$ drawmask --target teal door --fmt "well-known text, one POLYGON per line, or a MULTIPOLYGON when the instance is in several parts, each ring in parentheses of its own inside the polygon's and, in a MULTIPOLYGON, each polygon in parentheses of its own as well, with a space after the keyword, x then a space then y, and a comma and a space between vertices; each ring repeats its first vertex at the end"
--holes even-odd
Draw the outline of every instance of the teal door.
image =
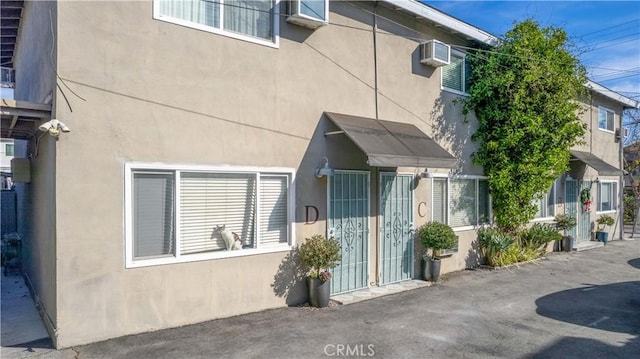
MULTIPOLYGON (((575 217, 578 221, 578 200, 577 181, 573 180, 565 180, 565 214, 575 217)), ((567 231, 566 235, 577 238, 577 231, 575 227, 567 231)))
MULTIPOLYGON (((578 207, 578 213, 581 213, 577 219, 577 223, 578 233, 576 239, 578 241, 590 241, 591 237, 591 226, 590 211, 585 211, 584 206, 580 203, 578 207)), ((586 188, 591 188, 591 181, 581 181, 580 190, 579 192, 586 188)), ((593 210, 593 203, 592 208, 593 210)))
POLYGON ((342 259, 338 266, 332 270, 333 276, 331 282, 331 293, 336 294, 368 287, 369 225, 369 213, 370 177, 369 172, 343 171, 336 171, 334 175, 330 177, 329 182, 328 234, 340 242, 342 250, 342 259))
POLYGON ((380 229, 380 242, 381 280, 382 284, 411 279, 413 275, 414 258, 413 221, 413 175, 397 175, 393 173, 382 173, 380 177, 380 208, 381 214, 380 229))

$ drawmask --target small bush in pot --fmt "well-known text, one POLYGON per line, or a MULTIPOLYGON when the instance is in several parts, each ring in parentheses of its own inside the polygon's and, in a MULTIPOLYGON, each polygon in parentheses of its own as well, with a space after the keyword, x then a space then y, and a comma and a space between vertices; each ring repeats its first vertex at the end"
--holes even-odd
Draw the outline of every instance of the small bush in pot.
POLYGON ((570 236, 567 235, 567 232, 575 227, 577 223, 575 217, 570 215, 564 214, 559 214, 555 217, 556 227, 557 229, 563 232, 564 236, 563 235, 562 247, 565 252, 570 252, 573 247, 573 243, 574 239, 570 236))
POLYGON ((431 280, 437 282, 439 278, 440 270, 440 256, 442 250, 456 247, 458 239, 451 227, 443 223, 432 221, 419 227, 417 231, 417 237, 425 248, 432 250, 432 255, 429 261, 431 280))
POLYGON ((330 280, 332 276, 329 269, 334 268, 341 261, 341 247, 339 242, 334 239, 325 237, 321 235, 317 234, 306 240, 300 247, 300 258, 303 264, 309 267, 310 271, 307 280, 310 301, 311 305, 318 307, 325 307, 328 305, 330 290, 330 280))
POLYGON ((603 230, 608 226, 612 226, 615 222, 614 218, 608 215, 602 215, 596 221, 598 225, 597 228, 596 235, 596 239, 606 244, 608 239, 608 233, 603 230))

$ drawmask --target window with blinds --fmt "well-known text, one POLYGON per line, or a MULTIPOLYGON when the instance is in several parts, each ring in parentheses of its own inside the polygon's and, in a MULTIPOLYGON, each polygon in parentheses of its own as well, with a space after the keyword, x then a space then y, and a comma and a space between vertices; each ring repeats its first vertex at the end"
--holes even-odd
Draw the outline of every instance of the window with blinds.
POLYGON ((481 224, 486 224, 491 222, 491 205, 488 180, 484 179, 466 178, 461 179, 457 178, 450 179, 446 178, 433 178, 432 187, 432 220, 448 224, 452 227, 460 227, 471 226, 481 224))
POLYGON ((555 182, 550 188, 541 198, 532 200, 532 203, 537 207, 537 211, 534 218, 547 218, 555 216, 555 182))
POLYGON ((293 170, 289 173, 212 171, 182 171, 178 169, 167 171, 157 171, 144 167, 140 169, 131 169, 131 182, 127 184, 128 212, 130 216, 128 222, 128 261, 164 258, 160 263, 170 263, 171 258, 187 262, 192 255, 200 259, 224 257, 226 253, 233 252, 234 256, 246 250, 247 254, 262 250, 271 251, 288 248, 292 234, 290 213, 293 205, 289 196, 293 170), (223 228, 237 236, 242 244, 228 249, 222 233, 223 228))
POLYGON ((443 223, 448 223, 447 208, 448 195, 447 186, 447 178, 433 178, 432 199, 432 220, 443 223))
POLYGON ((615 211, 617 207, 617 182, 599 182, 598 201, 598 211, 615 211))
POLYGON ((459 227, 473 225, 477 223, 476 211, 477 207, 476 204, 476 181, 472 179, 452 179, 450 182, 450 225, 453 227, 459 227))
POLYGON ((133 258, 156 257, 173 255, 175 246, 174 231, 174 178, 173 173, 135 172, 133 176, 133 210, 132 208, 134 241, 133 258))
POLYGON ((464 54, 452 51, 450 58, 450 64, 442 67, 442 87, 451 90, 462 93, 466 92, 468 86, 470 74, 469 67, 466 61, 464 54))

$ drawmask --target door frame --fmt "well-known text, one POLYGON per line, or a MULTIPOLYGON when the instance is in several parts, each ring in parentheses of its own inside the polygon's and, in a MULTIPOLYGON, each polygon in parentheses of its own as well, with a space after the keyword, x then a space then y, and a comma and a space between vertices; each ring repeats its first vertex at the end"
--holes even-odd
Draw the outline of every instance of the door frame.
MULTIPOLYGON (((377 256, 376 271, 378 279, 377 282, 378 285, 383 285, 400 282, 413 279, 415 272, 415 239, 413 242, 410 267, 410 278, 397 281, 383 282, 383 253, 382 248, 384 239, 382 235, 381 225, 383 225, 382 188, 382 175, 406 176, 411 177, 412 182, 411 183, 413 186, 415 179, 414 173, 408 172, 402 172, 378 171, 377 193, 378 209, 376 217, 377 221, 376 231, 378 252, 377 256)), ((413 188, 410 191, 411 207, 409 213, 411 217, 411 233, 415 233, 415 215, 414 211, 415 201, 415 192, 413 188)))
MULTIPOLYGON (((367 259, 366 272, 365 286, 361 288, 357 288, 339 292, 333 292, 333 288, 331 295, 336 295, 350 292, 370 287, 371 259, 370 261, 371 247, 371 171, 361 170, 335 170, 334 173, 349 174, 367 174, 367 183, 368 187, 366 192, 367 196, 366 211, 365 216, 368 222, 368 232, 366 238, 362 239, 366 241, 367 247, 365 258, 367 259)), ((326 232, 326 237, 331 238, 330 226, 331 202, 331 187, 333 179, 333 175, 328 177, 326 192, 327 213, 325 222, 326 232)))

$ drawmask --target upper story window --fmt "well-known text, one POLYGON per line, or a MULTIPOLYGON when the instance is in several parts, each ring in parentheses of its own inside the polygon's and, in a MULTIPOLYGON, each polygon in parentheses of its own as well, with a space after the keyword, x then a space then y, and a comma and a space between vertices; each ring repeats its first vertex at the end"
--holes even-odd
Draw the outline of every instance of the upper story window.
POLYGON ((5 147, 5 155, 8 156, 14 156, 14 144, 6 144, 5 147))
POLYGON ((278 26, 278 16, 277 5, 280 0, 154 0, 154 18, 202 30, 221 34, 240 39, 272 46, 277 46, 278 26))
POLYGON ((604 130, 613 132, 614 130, 614 125, 615 127, 614 121, 615 115, 613 111, 602 107, 599 108, 598 123, 598 128, 604 130))
POLYGON ((126 166, 125 190, 126 206, 126 249, 127 267, 133 267, 229 257, 290 250, 293 240, 293 208, 292 185, 293 170, 273 168, 217 168, 181 167, 139 164, 126 166))
POLYGON ((460 94, 465 94, 470 86, 469 82, 470 70, 464 53, 455 50, 451 50, 450 60, 450 64, 442 67, 442 80, 441 84, 443 89, 460 94))

